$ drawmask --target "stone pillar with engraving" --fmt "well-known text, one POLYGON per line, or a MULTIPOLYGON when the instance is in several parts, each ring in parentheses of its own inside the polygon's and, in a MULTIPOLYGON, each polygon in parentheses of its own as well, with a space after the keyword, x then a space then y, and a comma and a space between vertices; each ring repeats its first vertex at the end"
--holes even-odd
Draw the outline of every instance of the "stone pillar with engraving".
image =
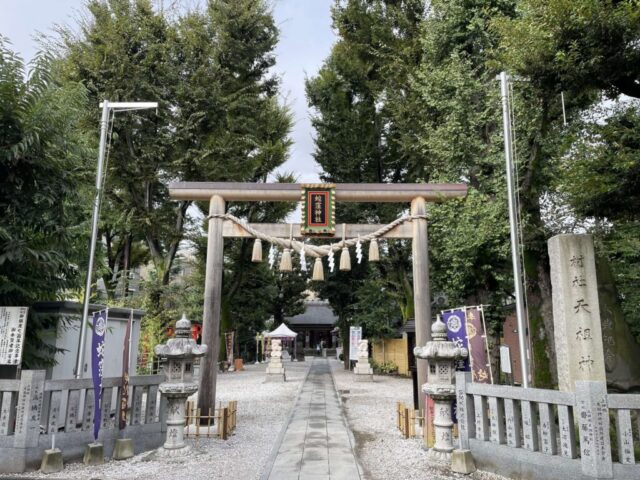
POLYGON ((271 349, 269 361, 266 371, 267 375, 266 380, 268 382, 282 382, 286 381, 286 377, 284 365, 282 361, 282 348, 281 339, 271 339, 271 349))
POLYGON ((191 338, 191 323, 184 315, 176 324, 174 338, 168 340, 166 344, 155 346, 155 352, 161 360, 166 381, 159 385, 160 392, 167 400, 167 431, 165 444, 157 451, 162 456, 175 456, 182 455, 188 451, 188 447, 184 441, 185 413, 185 405, 187 398, 198 390, 198 386, 193 377, 193 365, 194 359, 205 355, 208 350, 207 345, 199 345, 191 338))
POLYGON ((563 235, 553 236, 548 242, 551 273, 555 349, 556 353, 559 387, 561 391, 575 391, 575 381, 597 381, 606 382, 604 356, 596 274, 593 239, 591 235, 563 235))
POLYGON ((358 348, 358 355, 357 362, 354 368, 354 372, 356 381, 373 381, 373 370, 369 362, 368 340, 364 339, 359 341, 358 348))

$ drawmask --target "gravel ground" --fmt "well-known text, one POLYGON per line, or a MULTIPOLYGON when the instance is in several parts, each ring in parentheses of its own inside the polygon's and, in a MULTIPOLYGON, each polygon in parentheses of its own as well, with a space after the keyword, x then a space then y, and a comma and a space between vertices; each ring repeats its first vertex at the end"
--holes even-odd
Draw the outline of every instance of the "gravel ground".
MULTIPOLYGON (((310 365, 311 361, 287 364, 287 383, 264 383, 266 365, 247 365, 244 371, 218 375, 217 399, 223 402, 238 400, 237 425, 235 434, 226 441, 215 439, 188 439, 191 449, 190 454, 174 459, 161 459, 148 452, 125 461, 108 461, 99 467, 87 467, 80 463, 69 463, 60 474, 45 475, 35 472, 21 474, 19 478, 126 480, 148 479, 161 480, 173 480, 187 476, 188 480, 236 479, 241 480, 260 479, 276 439, 292 407, 310 365)), ((341 362, 330 360, 335 382, 350 426, 356 441, 356 454, 368 480, 445 480, 471 478, 475 480, 507 480, 502 477, 484 472, 477 472, 469 477, 444 471, 428 462, 420 439, 404 439, 396 427, 396 402, 401 401, 409 405, 412 401, 411 379, 377 375, 374 382, 354 382, 353 373, 343 370, 341 362)), ((0 479, 17 477, 0 475, 0 479)))
POLYGON ((125 461, 108 461, 100 467, 87 467, 80 463, 66 464, 64 471, 57 474, 46 475, 35 472, 20 475, 21 478, 73 479, 128 480, 140 479, 173 480, 186 477, 190 480, 235 479, 242 480, 259 479, 275 440, 287 417, 311 362, 287 363, 287 383, 264 383, 266 365, 246 365, 244 371, 218 375, 217 400, 224 402, 238 400, 237 425, 235 434, 225 441, 214 438, 188 441, 192 449, 188 455, 175 459, 157 459, 148 453, 142 454, 125 461))
POLYGON ((360 464, 364 469, 367 480, 443 480, 472 478, 476 480, 508 480, 503 477, 485 472, 477 472, 470 476, 448 472, 437 466, 429 463, 426 457, 426 450, 422 450, 422 439, 405 439, 396 426, 396 410, 398 400, 409 405, 413 403, 411 379, 392 376, 374 376, 374 382, 354 382, 354 373, 344 370, 342 362, 332 360, 331 364, 337 389, 341 398, 348 422, 356 441, 356 453, 360 464))

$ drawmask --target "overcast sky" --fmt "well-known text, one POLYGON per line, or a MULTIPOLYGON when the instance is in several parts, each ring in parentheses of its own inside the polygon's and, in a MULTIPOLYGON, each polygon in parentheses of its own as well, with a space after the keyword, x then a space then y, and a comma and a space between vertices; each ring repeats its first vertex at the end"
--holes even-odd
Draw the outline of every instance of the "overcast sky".
MULTIPOLYGON (((281 75, 283 97, 291 108, 295 121, 292 136, 294 142, 289 160, 281 169, 297 173, 301 182, 314 182, 318 180, 318 168, 312 158, 312 154, 314 147, 308 109, 304 91, 304 81, 306 76, 313 76, 329 53, 335 37, 331 29, 330 8, 334 0, 274 0, 274 15, 281 32, 279 44, 276 51, 277 59, 276 71, 281 75)), ((34 35, 38 32, 49 34, 54 24, 73 25, 82 8, 84 0, 0 0, 0 34, 8 38, 13 48, 17 52, 28 62, 37 50, 37 44, 34 40, 34 35)), ((198 0, 183 0, 184 4, 195 4, 198 0)), ((172 0, 165 0, 165 5, 170 4, 172 0)))

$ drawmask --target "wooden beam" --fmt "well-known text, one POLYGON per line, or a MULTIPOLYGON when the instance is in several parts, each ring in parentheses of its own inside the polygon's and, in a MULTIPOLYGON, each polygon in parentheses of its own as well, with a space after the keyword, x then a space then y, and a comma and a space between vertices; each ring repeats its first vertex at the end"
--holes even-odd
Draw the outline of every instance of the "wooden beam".
MULTIPOLYGON (((293 227, 293 238, 299 240, 306 238, 316 238, 341 240, 342 224, 337 224, 337 231, 340 233, 333 236, 328 235, 318 236, 303 236, 301 233, 301 224, 297 223, 293 224, 273 224, 251 223, 251 227, 271 237, 289 238, 291 227, 293 227)), ((349 239, 370 234, 380 229, 384 225, 366 224, 346 224, 346 238, 349 239)), ((223 227, 223 236, 233 238, 252 238, 252 235, 248 233, 244 229, 234 222, 230 220, 224 220, 223 227)), ((413 234, 411 222, 408 221, 395 227, 380 238, 401 239, 412 238, 413 234)))
MULTIPOLYGON (((208 201, 213 195, 218 195, 226 201, 282 201, 297 202, 301 200, 302 184, 272 183, 209 182, 176 182, 169 185, 170 197, 176 200, 208 201)), ((463 184, 369 184, 336 184, 336 201, 349 202, 411 202, 414 198, 421 197, 430 202, 439 202, 454 198, 466 197, 467 186, 463 184)))

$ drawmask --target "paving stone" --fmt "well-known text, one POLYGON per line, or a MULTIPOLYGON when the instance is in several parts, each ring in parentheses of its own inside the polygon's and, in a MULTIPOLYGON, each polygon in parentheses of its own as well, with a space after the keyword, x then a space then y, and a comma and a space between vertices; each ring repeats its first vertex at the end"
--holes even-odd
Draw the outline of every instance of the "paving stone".
POLYGON ((326 360, 317 357, 312 365, 306 381, 301 390, 280 445, 268 480, 287 480, 295 478, 299 480, 359 480, 360 474, 352 448, 348 427, 343 416, 329 366, 326 360))

